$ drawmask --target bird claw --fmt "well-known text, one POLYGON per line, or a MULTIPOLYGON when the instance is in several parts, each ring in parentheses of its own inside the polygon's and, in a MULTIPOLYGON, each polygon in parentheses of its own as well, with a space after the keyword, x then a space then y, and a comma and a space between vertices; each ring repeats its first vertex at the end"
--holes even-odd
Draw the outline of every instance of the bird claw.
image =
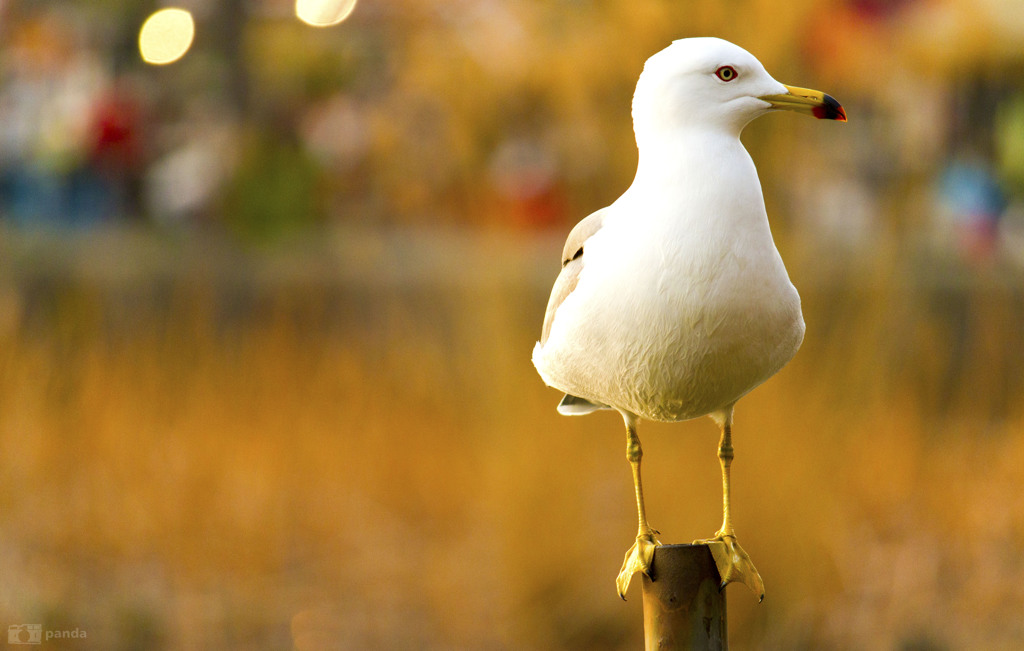
POLYGON ((647 532, 639 534, 631 547, 626 553, 622 567, 616 579, 617 590, 620 597, 624 600, 633 575, 639 571, 646 575, 653 580, 652 570, 655 548, 661 543, 654 537, 658 532, 651 530, 647 532))
POLYGON ((731 582, 743 583, 759 596, 759 603, 764 600, 765 593, 763 580, 748 555, 737 542, 735 536, 719 533, 714 538, 694 541, 696 545, 708 545, 721 578, 720 590, 731 582))

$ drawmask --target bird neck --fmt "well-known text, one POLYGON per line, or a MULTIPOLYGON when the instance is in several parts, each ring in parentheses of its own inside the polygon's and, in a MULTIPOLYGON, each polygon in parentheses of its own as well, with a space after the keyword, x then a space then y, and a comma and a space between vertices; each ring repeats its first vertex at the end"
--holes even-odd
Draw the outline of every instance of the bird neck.
POLYGON ((691 190, 700 194, 723 192, 730 193, 753 187, 760 195, 760 188, 753 162, 736 134, 722 130, 678 130, 658 138, 638 139, 638 167, 634 185, 656 184, 661 187, 685 183, 691 190))

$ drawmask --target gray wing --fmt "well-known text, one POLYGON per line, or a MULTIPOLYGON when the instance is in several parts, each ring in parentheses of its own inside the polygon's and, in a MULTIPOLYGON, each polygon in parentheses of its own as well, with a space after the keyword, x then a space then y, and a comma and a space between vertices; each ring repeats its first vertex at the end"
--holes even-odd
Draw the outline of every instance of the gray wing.
MULTIPOLYGON (((603 223, 603 210, 599 210, 580 221, 570 232, 563 250, 562 259, 562 270, 556 280, 547 306, 540 341, 542 346, 546 343, 556 312, 563 302, 575 288, 584 265, 584 252, 585 242, 601 228, 603 223)), ((575 396, 566 394, 558 407, 559 414, 568 415, 584 415, 599 409, 610 408, 604 404, 575 396)))
POLYGON ((599 231, 603 223, 603 209, 593 213, 579 222, 571 231, 563 248, 562 261, 562 269, 554 284, 545 313, 540 342, 542 346, 546 343, 557 310, 565 299, 576 287, 579 275, 584 265, 584 247, 586 240, 599 231))

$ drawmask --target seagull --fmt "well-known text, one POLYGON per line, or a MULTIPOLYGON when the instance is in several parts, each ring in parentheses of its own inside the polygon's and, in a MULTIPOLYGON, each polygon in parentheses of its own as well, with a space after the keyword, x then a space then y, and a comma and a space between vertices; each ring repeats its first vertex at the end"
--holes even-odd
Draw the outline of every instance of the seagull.
POLYGON ((659 542, 646 517, 640 470, 642 450, 636 427, 640 419, 673 423, 710 415, 722 431, 718 448, 723 484, 723 524, 712 538, 694 542, 709 545, 721 578, 721 588, 733 581, 746 584, 763 600, 764 584, 748 555, 737 542, 730 512, 730 468, 734 455, 731 432, 736 401, 779 371, 797 352, 805 331, 800 299, 773 241, 756 167, 738 136, 753 119, 779 109, 845 122, 846 112, 834 98, 822 92, 780 84, 747 50, 715 37, 679 39, 646 61, 633 97, 632 116, 639 157, 633 184, 613 203, 581 220, 571 231, 562 252, 562 268, 554 284, 532 360, 544 383, 565 393, 557 411, 564 415, 585 415, 601 409, 615 409, 624 419, 639 521, 637 539, 628 551, 615 584, 623 600, 633 575, 639 571, 652 578, 652 561, 659 542))

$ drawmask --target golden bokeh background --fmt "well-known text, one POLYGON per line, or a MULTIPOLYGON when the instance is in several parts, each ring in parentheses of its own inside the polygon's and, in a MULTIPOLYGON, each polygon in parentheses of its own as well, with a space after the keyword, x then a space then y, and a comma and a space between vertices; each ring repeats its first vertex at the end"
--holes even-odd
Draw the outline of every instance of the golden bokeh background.
MULTIPOLYGON (((156 7, 132 0, 0 3, 0 625, 41 623, 45 631, 84 631, 86 639, 48 640, 53 649, 633 649, 643 640, 639 590, 618 601, 612 581, 636 528, 621 422, 614 413, 564 419, 529 362, 564 236, 577 220, 618 197, 636 169, 628 102, 644 60, 677 37, 715 34, 750 49, 781 82, 824 90, 843 102, 851 121, 838 125, 785 114, 758 119, 743 136, 759 168, 776 242, 804 301, 808 337, 793 363, 738 404, 734 432, 733 505, 736 527, 768 587, 763 605, 741 587, 728 587, 730 640, 734 649, 1012 649, 1024 643, 1024 147, 1024 14, 1016 0, 757 0, 361 1, 344 23, 316 30, 297 20, 292 0, 182 2, 196 22, 193 46, 171 65, 148 66, 139 58, 139 28, 156 7)), ((666 543, 712 535, 721 515, 716 427, 701 421, 642 425, 648 515, 666 543)))

